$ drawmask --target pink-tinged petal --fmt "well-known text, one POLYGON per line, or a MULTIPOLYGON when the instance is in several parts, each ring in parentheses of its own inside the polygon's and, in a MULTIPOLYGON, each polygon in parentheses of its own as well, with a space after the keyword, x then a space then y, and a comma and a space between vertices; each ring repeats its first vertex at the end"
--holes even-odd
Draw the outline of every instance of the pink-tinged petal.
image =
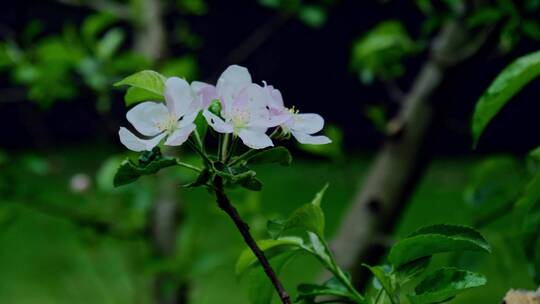
POLYGON ((299 142, 302 144, 307 144, 318 145, 331 143, 331 141, 328 137, 321 135, 315 136, 304 133, 292 131, 292 134, 297 140, 299 142))
POLYGON ((250 84, 241 89, 235 99, 235 106, 247 107, 255 110, 264 108, 269 109, 267 108, 268 102, 268 97, 263 87, 256 84, 250 84))
POLYGON ((231 65, 222 73, 218 80, 217 85, 217 92, 220 97, 229 96, 233 96, 238 92, 244 87, 252 83, 252 79, 247 68, 236 65, 231 65))
POLYGON ((192 92, 190 85, 188 84, 186 80, 176 77, 168 78, 165 84, 165 98, 169 112, 174 114, 178 118, 184 115, 188 110, 194 98, 192 92))
POLYGON ((259 129, 243 128, 238 134, 244 144, 249 147, 253 149, 262 149, 267 147, 274 146, 269 136, 267 135, 259 129))
POLYGON ((165 137, 165 133, 160 134, 153 138, 149 139, 141 139, 137 137, 131 132, 127 128, 121 127, 119 131, 119 135, 121 143, 129 149, 136 152, 147 151, 151 150, 158 145, 161 140, 165 137))
POLYGON ((183 144, 189 137, 196 127, 195 124, 192 123, 182 128, 175 130, 172 134, 168 136, 167 140, 165 141, 165 145, 172 146, 178 146, 183 144))
POLYGON ((280 125, 291 118, 290 112, 286 112, 279 115, 272 115, 271 112, 264 108, 256 111, 252 111, 250 116, 250 120, 247 127, 271 128, 280 125))
POLYGON ((232 133, 233 131, 233 127, 232 125, 227 123, 221 119, 221 118, 207 110, 203 111, 203 115, 206 119, 208 123, 216 132, 223 133, 232 133))
POLYGON ((303 133, 312 134, 318 132, 323 129, 324 125, 324 119, 320 115, 316 114, 294 114, 294 120, 291 126, 292 131, 297 131, 303 133))
POLYGON ((203 108, 207 108, 213 100, 218 98, 217 93, 216 87, 212 85, 203 82, 195 81, 191 83, 191 85, 192 89, 196 95, 200 98, 202 105, 203 108))
POLYGON ((167 118, 168 112, 167 108, 164 104, 160 103, 152 102, 144 102, 136 105, 135 107, 128 111, 126 116, 128 121, 134 126, 137 131, 146 136, 154 136, 161 132, 160 131, 156 124, 160 122, 167 118))
POLYGON ((268 100, 267 100, 269 108, 272 110, 282 110, 284 109, 284 105, 282 96, 280 91, 276 89, 271 85, 268 85, 264 87, 267 95, 268 100))
POLYGON ((183 128, 193 123, 195 120, 199 112, 193 112, 195 113, 187 114, 178 122, 178 126, 179 128, 183 128))

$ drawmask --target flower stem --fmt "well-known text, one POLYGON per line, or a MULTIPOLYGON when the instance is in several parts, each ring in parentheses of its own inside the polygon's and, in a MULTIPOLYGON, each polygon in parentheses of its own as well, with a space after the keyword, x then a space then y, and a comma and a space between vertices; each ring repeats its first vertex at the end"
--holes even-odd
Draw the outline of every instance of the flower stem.
POLYGON ((230 136, 230 134, 225 134, 224 133, 223 138, 221 145, 222 145, 221 149, 221 153, 219 156, 221 160, 221 161, 225 162, 227 158, 228 148, 230 136))
MULTIPOLYGON (((329 263, 328 265, 329 269, 334 275, 347 289, 360 303, 366 302, 364 296, 359 293, 352 285, 349 279, 341 269, 336 263, 334 257, 330 256, 329 263)), ((322 242, 328 254, 331 255, 331 252, 329 247, 326 241, 322 240, 322 242)))
POLYGON ((202 169, 187 163, 179 161, 177 161, 177 163, 178 165, 192 170, 197 172, 201 172, 202 170, 202 169))
POLYGON ((237 210, 232 204, 226 194, 223 187, 223 181, 221 177, 217 176, 214 181, 216 198, 219 207, 231 218, 249 247, 257 258, 274 287, 280 299, 283 304, 291 304, 290 298, 271 266, 263 251, 258 246, 249 231, 249 227, 241 218, 237 210))
POLYGON ((262 150, 251 149, 241 155, 233 159, 229 165, 231 166, 236 164, 252 155, 257 153, 261 151, 262 150))

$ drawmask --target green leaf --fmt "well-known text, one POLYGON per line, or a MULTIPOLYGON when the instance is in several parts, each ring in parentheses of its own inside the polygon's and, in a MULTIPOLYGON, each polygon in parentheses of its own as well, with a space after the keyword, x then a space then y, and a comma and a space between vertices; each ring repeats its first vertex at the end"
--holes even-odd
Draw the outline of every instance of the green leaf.
POLYGON ((534 20, 524 20, 521 24, 523 32, 526 36, 533 40, 538 41, 540 40, 540 24, 538 21, 534 20))
POLYGON ((461 251, 465 250, 490 252, 490 246, 481 234, 472 228, 463 226, 441 224, 421 228, 403 240, 400 241, 393 246, 389 254, 389 260, 396 268, 423 257, 428 257, 434 254, 446 252, 461 251))
POLYGON ((397 289, 397 285, 395 281, 395 277, 393 277, 389 268, 384 266, 370 266, 366 264, 361 264, 365 267, 368 268, 378 281, 382 287, 389 296, 391 303, 395 304, 399 302, 399 293, 397 289))
POLYGON ((144 99, 150 96, 164 96, 164 89, 166 78, 160 74, 154 71, 148 70, 143 70, 145 71, 138 72, 114 84, 114 86, 119 86, 126 85, 139 89, 134 92, 131 92, 132 95, 129 100, 135 100, 139 101, 143 93, 139 91, 146 91, 144 99))
POLYGON ((154 148, 154 150, 143 152, 139 158, 138 165, 129 159, 123 161, 115 174, 113 182, 115 187, 125 185, 133 182, 143 175, 148 175, 157 173, 161 169, 176 165, 177 165, 177 159, 173 157, 162 156, 158 148, 154 148))
MULTIPOLYGON (((248 283, 248 298, 251 304, 271 304, 273 298, 276 293, 274 287, 261 267, 253 269, 247 274, 245 279, 248 283)), ((298 253, 297 251, 284 253, 271 259, 270 262, 277 276, 285 265, 293 259, 298 253)))
MULTIPOLYGON (((257 242, 260 249, 264 252, 266 257, 270 259, 284 253, 298 250, 302 248, 303 242, 301 238, 293 237, 287 237, 276 240, 264 240, 257 242)), ((258 261, 256 257, 251 250, 252 249, 246 248, 241 254, 236 264, 235 271, 237 276, 240 276, 246 273, 246 271, 255 265, 258 265, 258 261)))
POLYGON ((412 304, 421 304, 440 303, 448 301, 457 295, 469 289, 485 285, 487 281, 483 275, 468 271, 455 268, 442 268, 427 276, 415 289, 415 294, 407 295, 412 304))
POLYGON ((332 296, 342 298, 349 301, 346 302, 354 301, 356 300, 349 292, 345 287, 341 285, 335 286, 331 286, 311 284, 299 284, 297 288, 298 294, 295 302, 299 302, 306 301, 309 303, 315 303, 314 301, 317 296, 332 296))
POLYGON ((250 177, 252 178, 245 179, 239 182, 240 186, 252 191, 261 191, 262 189, 262 184, 260 180, 254 177, 250 177))
POLYGON ((540 74, 540 51, 538 51, 519 58, 512 63, 501 72, 480 98, 476 105, 472 121, 472 133, 474 146, 476 146, 480 137, 488 125, 497 114, 510 100, 514 96, 526 85, 540 74))
POLYGON ((396 272, 398 281, 402 284, 410 281, 414 279, 423 273, 428 267, 431 261, 431 257, 425 257, 418 259, 405 264, 397 268, 395 271, 396 272))
POLYGON ((126 106, 130 106, 143 101, 163 101, 164 99, 163 95, 159 95, 149 91, 136 87, 129 87, 124 97, 124 99, 126 106))
POLYGON ((372 75, 384 80, 394 79, 404 73, 404 68, 402 62, 406 57, 416 52, 418 48, 416 44, 409 35, 406 29, 400 21, 396 20, 389 20, 380 23, 370 30, 354 43, 351 59, 351 68, 359 75, 372 75))
POLYGON ((477 213, 485 213, 502 205, 514 202, 518 198, 522 191, 522 185, 525 179, 523 165, 512 156, 495 156, 482 161, 473 171, 473 176, 465 192, 465 200, 474 207, 477 207, 477 213))
POLYGON ((320 206, 321 205, 321 201, 328 187, 327 183, 315 196, 309 204, 305 204, 297 209, 290 215, 288 219, 277 219, 268 221, 267 226, 268 233, 272 238, 276 239, 288 230, 299 229, 309 232, 315 233, 318 237, 323 238, 324 233, 325 219, 324 214, 320 206))
POLYGON ((264 150, 260 150, 260 151, 247 158, 246 161, 251 164, 257 164, 276 163, 285 166, 289 166, 292 162, 292 157, 289 151, 284 147, 280 146, 264 150))
POLYGON ((314 28, 319 28, 323 26, 327 19, 327 13, 324 8, 319 5, 303 5, 299 10, 298 15, 301 20, 307 25, 314 28))
POLYGON ((527 184, 524 192, 516 203, 516 207, 517 207, 523 210, 530 210, 536 203, 540 201, 540 170, 538 170, 527 184))
POLYGON ((540 284, 540 237, 538 237, 535 244, 535 249, 534 256, 532 261, 534 270, 534 279, 536 283, 536 284, 540 284))
POLYGON ((316 206, 320 206, 323 198, 329 186, 329 183, 326 183, 323 187, 319 192, 317 192, 315 196, 311 202, 311 204, 316 206))
POLYGON ((489 25, 496 23, 504 17, 504 12, 500 8, 491 6, 482 7, 477 9, 467 20, 467 26, 473 28, 480 26, 489 25))
POLYGON ((195 118, 196 132, 198 133, 199 137, 203 143, 204 145, 204 141, 208 128, 208 124, 205 118, 202 113, 204 111, 201 111, 197 116, 196 120, 195 118))
POLYGON ((87 43, 91 44, 95 43, 100 32, 101 32, 108 27, 113 24, 116 20, 114 16, 110 14, 101 13, 99 14, 95 14, 90 16, 86 18, 82 24, 81 29, 81 33, 83 38, 87 43))
POLYGON ((188 188, 193 188, 207 185, 208 182, 212 176, 210 172, 207 168, 204 168, 199 174, 196 180, 188 184, 182 186, 188 188))
POLYGON ((295 210, 288 219, 283 228, 283 232, 284 231, 295 229, 300 229, 313 232, 321 238, 324 234, 324 230, 325 220, 324 215, 320 206, 315 205, 311 204, 306 204, 301 207, 295 210))
POLYGON ((119 28, 114 28, 105 33, 105 35, 98 41, 96 50, 96 54, 98 58, 103 59, 110 59, 119 48, 123 42, 125 38, 125 34, 123 30, 119 28))
POLYGON ((532 150, 528 153, 528 158, 536 162, 540 162, 540 146, 532 150))
POLYGON ((284 228, 287 221, 286 219, 272 219, 267 221, 267 231, 269 235, 272 239, 278 239, 282 232, 284 228))

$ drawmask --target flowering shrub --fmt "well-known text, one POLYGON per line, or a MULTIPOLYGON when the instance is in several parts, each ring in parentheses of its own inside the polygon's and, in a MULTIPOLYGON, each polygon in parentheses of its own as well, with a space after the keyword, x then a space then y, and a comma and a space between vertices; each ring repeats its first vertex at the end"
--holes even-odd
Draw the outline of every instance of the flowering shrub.
POLYGON ((390 251, 387 265, 375 266, 364 265, 375 275, 376 293, 365 294, 355 288, 349 275, 338 266, 324 237, 325 218, 321 204, 326 187, 317 194, 311 203, 301 206, 286 219, 277 219, 268 222, 269 239, 256 242, 225 192, 226 187, 239 186, 252 190, 260 190, 263 185, 249 165, 260 163, 291 164, 291 153, 282 146, 274 147, 275 143, 293 137, 302 144, 326 144, 332 142, 327 136, 315 134, 323 129, 324 121, 319 114, 302 114, 293 108, 286 108, 280 91, 263 82, 262 86, 254 83, 247 69, 233 64, 225 70, 215 86, 201 82, 190 83, 178 77, 166 78, 154 71, 143 71, 128 77, 116 84, 130 86, 125 96, 128 104, 139 103, 127 113, 127 119, 140 136, 123 127, 119 130, 120 140, 128 149, 141 153, 137 162, 128 159, 123 162, 115 175, 114 182, 116 186, 133 182, 143 175, 153 174, 166 167, 179 166, 198 172, 198 177, 185 187, 205 187, 215 194, 217 204, 232 219, 249 248, 240 255, 235 271, 241 277, 249 275, 251 303, 271 304, 274 288, 282 303, 291 303, 291 298, 285 290, 272 266, 279 270, 298 253, 305 252, 317 258, 334 276, 323 284, 302 284, 298 286, 296 302, 307 303, 383 303, 386 296, 392 304, 400 303, 402 285, 416 282, 415 292, 406 296, 412 304, 440 303, 451 299, 464 290, 485 284, 486 279, 480 274, 461 269, 444 267, 426 274, 432 255, 466 250, 490 252, 489 245, 482 235, 472 228, 453 225, 436 225, 422 228, 395 244, 390 251), (186 163, 175 157, 162 155, 160 146, 178 146, 186 144, 203 159, 203 168, 186 163), (208 128, 218 139, 217 151, 211 153, 206 146, 208 128), (247 147, 246 151, 238 151, 239 140, 247 147), (321 296, 328 297, 321 302, 317 302, 321 296))

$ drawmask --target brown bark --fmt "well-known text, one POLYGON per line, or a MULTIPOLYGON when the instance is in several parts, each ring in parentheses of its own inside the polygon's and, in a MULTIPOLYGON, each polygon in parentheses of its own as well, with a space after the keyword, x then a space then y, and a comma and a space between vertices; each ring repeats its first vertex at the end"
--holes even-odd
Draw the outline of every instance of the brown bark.
POLYGON ((404 98, 402 107, 396 117, 388 125, 388 137, 379 151, 368 173, 360 190, 350 207, 331 245, 339 266, 353 271, 353 280, 358 288, 364 288, 368 273, 361 273, 361 262, 376 263, 384 253, 384 249, 377 245, 377 239, 392 230, 422 172, 428 161, 421 157, 426 135, 434 117, 434 104, 430 102, 433 96, 444 80, 445 71, 473 55, 485 39, 488 31, 474 35, 465 28, 463 20, 456 19, 448 22, 434 39, 427 59, 417 76, 409 93, 404 98))
POLYGON ((279 297, 280 301, 284 304, 290 304, 291 301, 289 296, 270 264, 263 251, 259 247, 253 238, 249 230, 249 226, 243 221, 235 207, 231 203, 224 190, 223 183, 221 177, 216 177, 215 184, 215 192, 218 205, 232 220, 241 234, 245 242, 257 258, 261 266, 274 287, 279 297))

